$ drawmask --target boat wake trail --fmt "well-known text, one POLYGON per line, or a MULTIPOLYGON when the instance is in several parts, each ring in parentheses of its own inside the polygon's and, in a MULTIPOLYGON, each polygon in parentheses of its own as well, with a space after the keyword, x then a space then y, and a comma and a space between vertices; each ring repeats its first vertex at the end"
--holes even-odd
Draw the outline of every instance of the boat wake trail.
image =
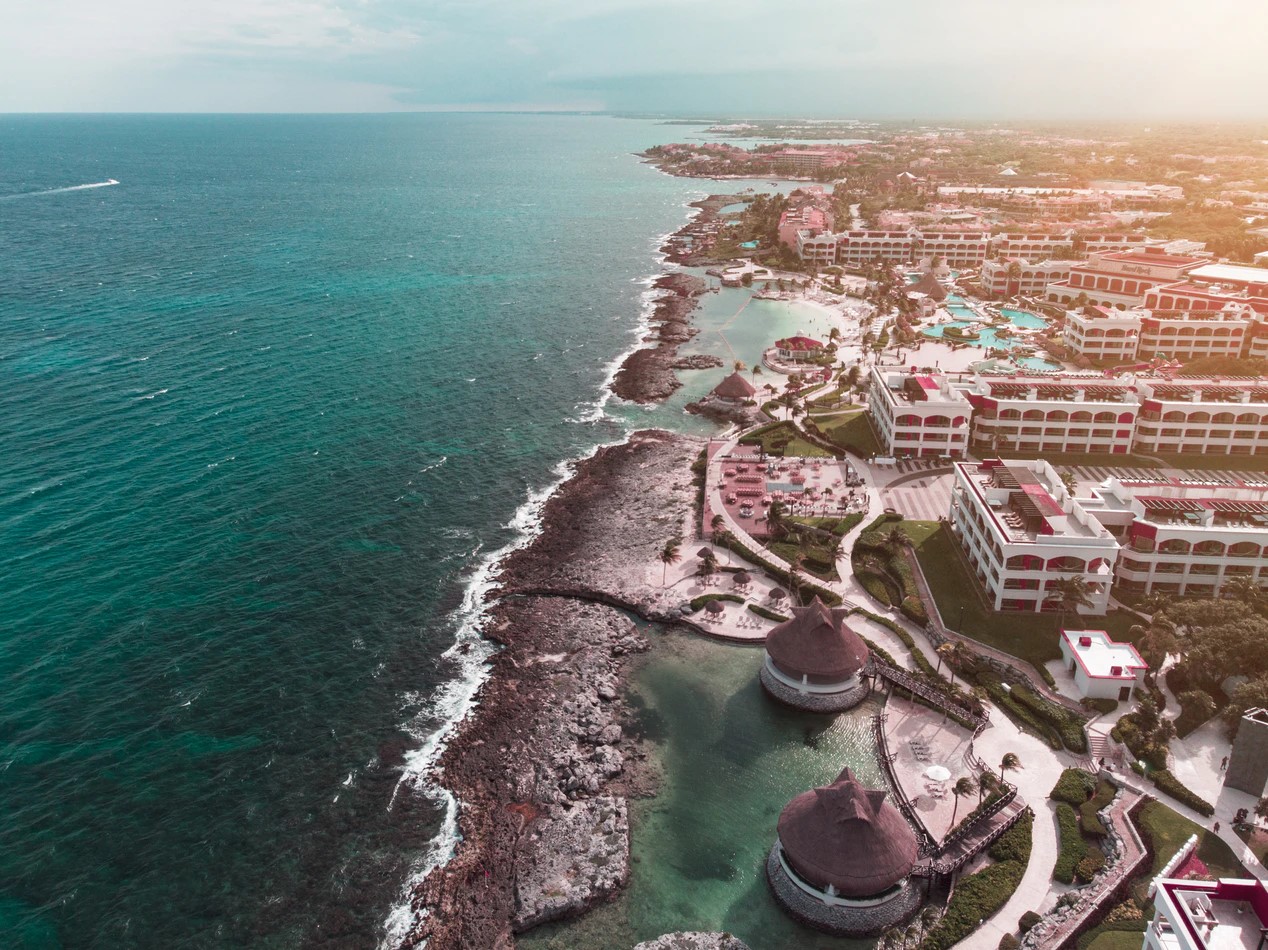
POLYGON ((0 200, 11 200, 19 198, 42 196, 107 187, 120 184, 118 180, 110 179, 102 182, 89 183, 72 186, 0 196, 0 200))

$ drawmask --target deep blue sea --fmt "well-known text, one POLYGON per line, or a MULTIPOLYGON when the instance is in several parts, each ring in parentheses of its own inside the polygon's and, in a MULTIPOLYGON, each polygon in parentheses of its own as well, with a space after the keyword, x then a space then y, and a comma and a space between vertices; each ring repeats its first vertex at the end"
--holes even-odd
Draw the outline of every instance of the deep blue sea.
POLYGON ((0 946, 25 948, 374 946, 405 884, 444 830, 444 807, 414 785, 398 786, 405 763, 425 764, 427 738, 463 703, 461 683, 480 654, 461 655, 483 559, 519 538, 561 465, 657 415, 599 405, 610 363, 635 340, 658 237, 686 220, 685 203, 709 186, 664 177, 630 154, 674 134, 652 123, 584 116, 429 115, 381 117, 0 117, 0 946))

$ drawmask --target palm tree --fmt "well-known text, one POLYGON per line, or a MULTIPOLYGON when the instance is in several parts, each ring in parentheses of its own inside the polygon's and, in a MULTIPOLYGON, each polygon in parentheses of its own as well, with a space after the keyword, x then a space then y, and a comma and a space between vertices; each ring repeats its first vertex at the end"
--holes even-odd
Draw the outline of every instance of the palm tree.
POLYGON ((909 542, 909 537, 901 528, 896 525, 883 535, 882 539, 882 543, 891 554, 896 554, 904 548, 909 542))
POLYGON ((953 814, 951 820, 951 826, 954 827, 956 815, 958 811, 958 804, 961 797, 966 797, 974 793, 977 789, 977 784, 969 776, 963 776, 956 781, 951 790, 955 800, 953 808, 953 814))
POLYGON ((1000 763, 1000 781, 1004 782, 1004 774, 1008 771, 1021 769, 1022 765, 1019 757, 1014 753, 1008 752, 1003 757, 1000 763))
POLYGON ((1081 575, 1072 575, 1058 579, 1049 590, 1047 601, 1058 603, 1060 607, 1060 616, 1059 625, 1064 626, 1066 616, 1069 610, 1081 607, 1092 607, 1089 585, 1081 575))
POLYGON ((980 774, 978 778, 977 786, 979 797, 979 806, 984 799, 985 793, 990 792, 992 793, 997 790, 999 786, 999 782, 992 772, 984 770, 980 774))
POLYGON ((713 516, 710 522, 711 529, 714 535, 717 535, 725 525, 725 517, 720 513, 713 516))
POLYGON ((663 565, 662 588, 667 584, 667 570, 669 566, 678 562, 681 558, 680 548, 682 543, 681 538, 674 538, 667 542, 660 553, 659 558, 663 565))
POLYGON ((735 372, 740 373, 744 371, 747 367, 744 361, 738 359, 734 361, 733 366, 735 372))
POLYGON ((789 575, 789 589, 792 599, 797 602, 801 602, 801 579, 798 572, 804 570, 805 558, 804 554, 799 553, 794 558, 790 564, 789 575))
POLYGON ((940 673, 942 663, 945 658, 948 662, 948 667, 952 682, 954 684, 954 672, 950 664, 950 657, 955 651, 955 645, 951 642, 945 642, 938 646, 935 651, 938 655, 936 673, 940 673))

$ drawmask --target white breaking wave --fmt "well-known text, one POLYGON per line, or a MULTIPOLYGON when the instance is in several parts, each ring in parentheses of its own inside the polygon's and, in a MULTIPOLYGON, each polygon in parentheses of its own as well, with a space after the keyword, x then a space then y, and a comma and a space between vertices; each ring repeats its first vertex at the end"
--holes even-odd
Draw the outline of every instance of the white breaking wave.
POLYGON ((550 484, 531 492, 504 527, 516 533, 510 543, 480 560, 464 590, 461 605, 453 612, 459 626, 453 644, 441 657, 457 666, 459 674, 439 686, 416 717, 420 721, 416 731, 406 726, 423 743, 405 757, 403 771, 388 807, 392 808, 402 788, 423 793, 444 810, 441 826, 421 860, 410 871, 398 904, 387 915, 380 950, 396 948, 418 921, 411 905, 411 892, 432 870, 450 861, 460 837, 457 823, 459 804, 453 794, 435 781, 434 769, 455 727, 477 706, 477 694, 488 677, 487 662, 496 647, 480 635, 490 607, 485 595, 494 587, 501 562, 512 553, 529 545, 542 531, 541 513, 551 496, 571 477, 577 465, 612 443, 596 444, 588 453, 573 460, 563 460, 553 468, 556 477, 550 484), (440 719, 440 727, 431 725, 440 719))
POLYGON ((121 184, 118 180, 110 179, 103 182, 89 183, 72 186, 16 194, 4 196, 0 196, 0 200, 58 194, 107 187, 121 184))

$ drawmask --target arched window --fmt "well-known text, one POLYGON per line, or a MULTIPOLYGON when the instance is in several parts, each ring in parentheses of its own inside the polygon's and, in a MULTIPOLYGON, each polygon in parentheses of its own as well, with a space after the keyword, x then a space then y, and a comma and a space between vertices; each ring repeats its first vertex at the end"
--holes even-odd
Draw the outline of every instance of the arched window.
POLYGON ((1229 556, 1242 558, 1249 557, 1258 557, 1260 554, 1260 546, 1252 542, 1244 541, 1230 545, 1227 552, 1229 556))
POLYGON ((1213 540, 1204 540, 1197 543, 1193 548, 1193 553, 1200 555, 1211 556, 1219 556, 1225 553, 1226 547, 1224 543, 1213 540))
POLYGON ((1086 560, 1069 555, 1050 558, 1046 564, 1047 571, 1057 571, 1071 573, 1083 573, 1086 569, 1086 560))
POLYGON ((1069 416, 1068 411, 1058 409, 1048 412, 1047 417, 1047 422, 1064 422, 1068 420, 1069 416))
POLYGON ((1165 541, 1159 546, 1159 551, 1163 553, 1172 554, 1186 554, 1190 552, 1190 546, 1188 542, 1181 539, 1172 538, 1165 541))

